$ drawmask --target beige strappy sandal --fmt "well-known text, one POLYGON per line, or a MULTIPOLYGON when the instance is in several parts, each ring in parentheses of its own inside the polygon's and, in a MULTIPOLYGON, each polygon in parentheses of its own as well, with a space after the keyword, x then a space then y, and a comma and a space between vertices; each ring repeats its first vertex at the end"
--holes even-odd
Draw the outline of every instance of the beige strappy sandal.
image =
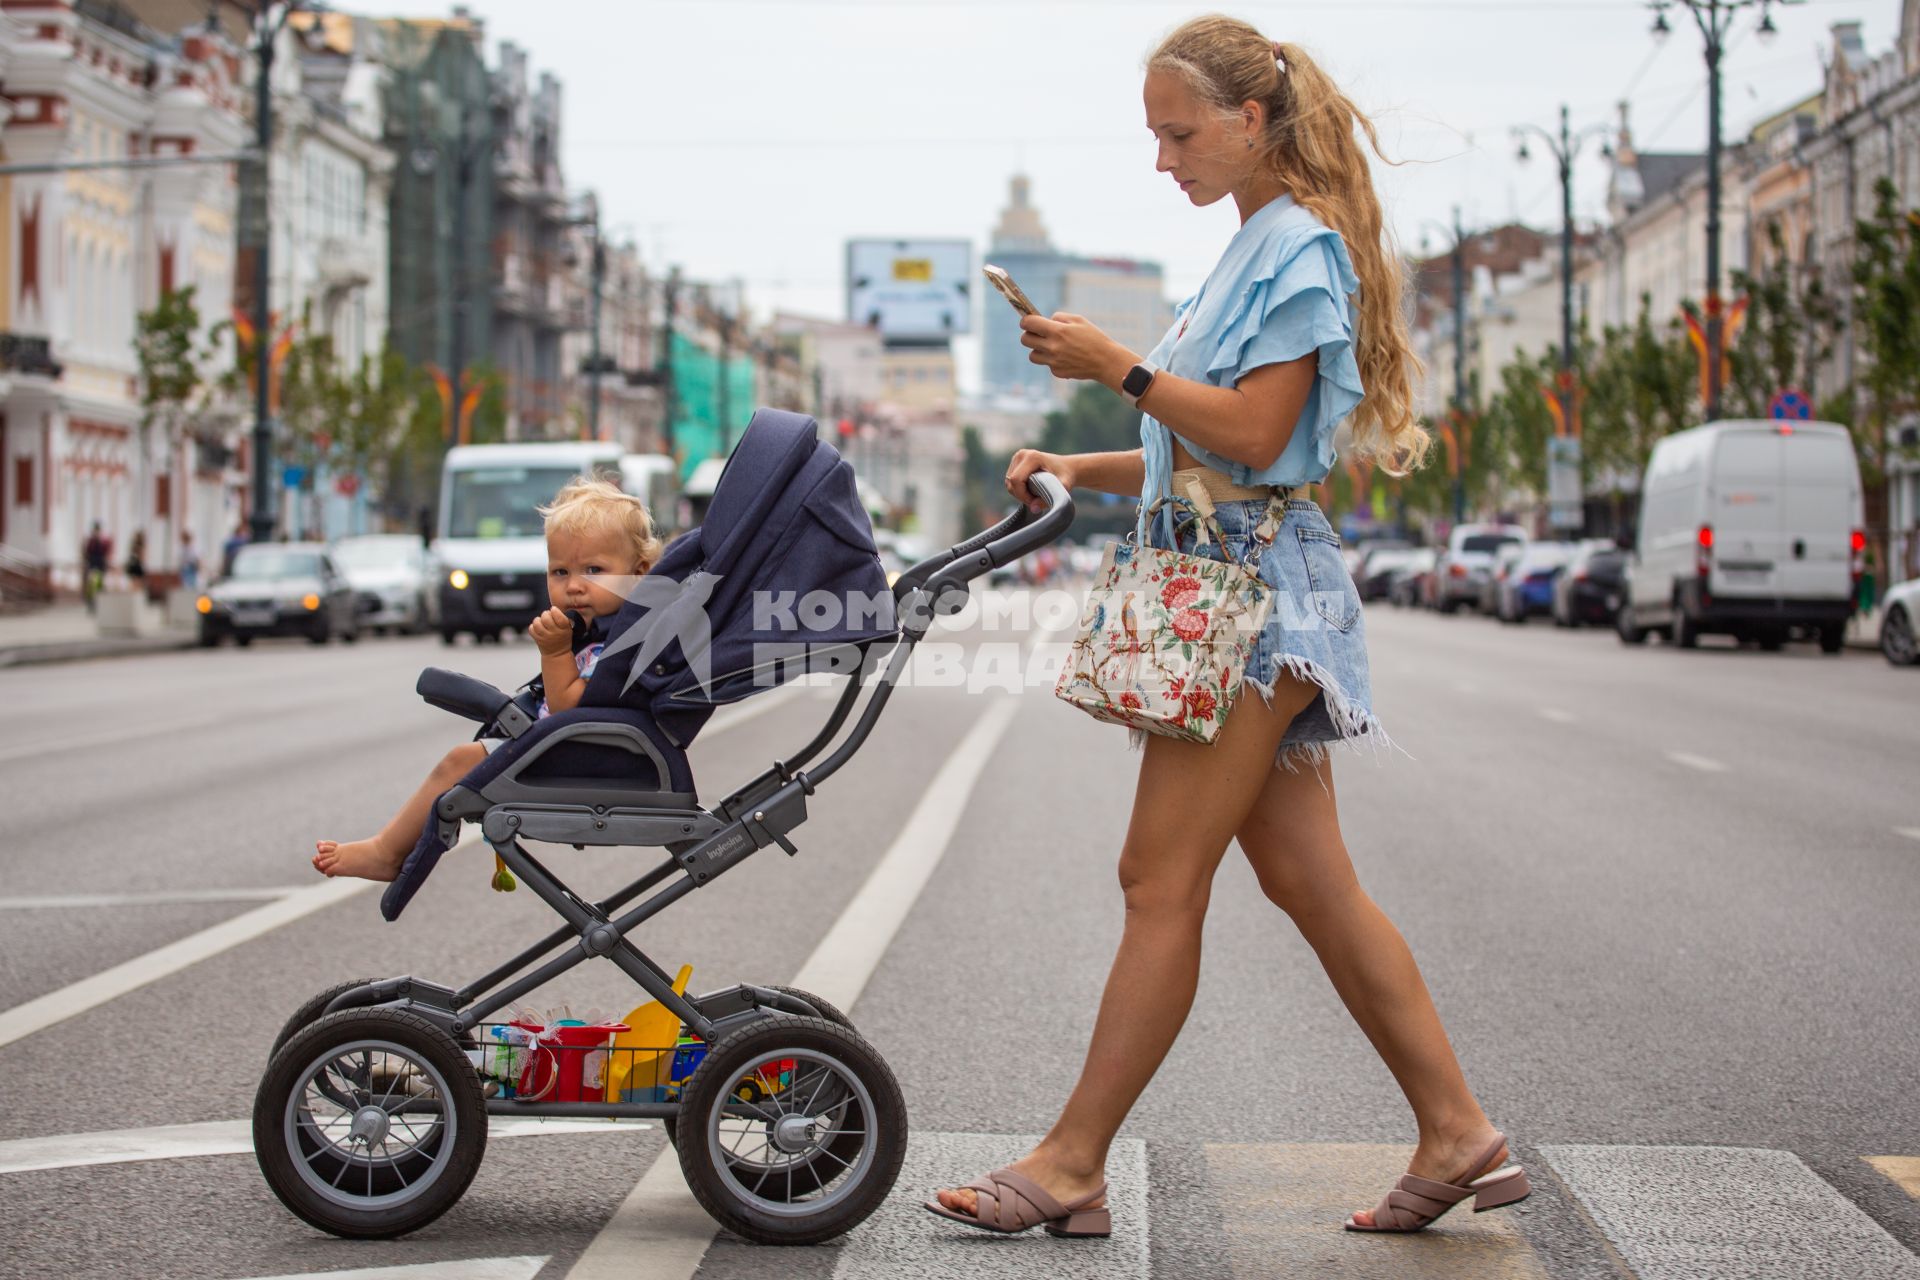
POLYGON ((1487 1172, 1507 1143, 1504 1135, 1498 1134, 1456 1185, 1403 1174, 1372 1213, 1373 1225, 1363 1225, 1350 1215, 1344 1225, 1347 1230, 1359 1232, 1406 1233, 1421 1231, 1459 1202, 1472 1197, 1476 1214, 1522 1201, 1532 1192, 1525 1170, 1516 1164, 1487 1172))
POLYGON ((1107 1185, 1064 1205, 1031 1180, 1008 1168, 1002 1168, 966 1185, 976 1192, 976 1213, 971 1215, 949 1209, 934 1199, 923 1203, 931 1213, 972 1227, 1001 1234, 1016 1234, 1041 1225, 1049 1235, 1064 1238, 1105 1238, 1111 1234, 1111 1216, 1108 1207, 1086 1208, 1106 1195, 1107 1185))

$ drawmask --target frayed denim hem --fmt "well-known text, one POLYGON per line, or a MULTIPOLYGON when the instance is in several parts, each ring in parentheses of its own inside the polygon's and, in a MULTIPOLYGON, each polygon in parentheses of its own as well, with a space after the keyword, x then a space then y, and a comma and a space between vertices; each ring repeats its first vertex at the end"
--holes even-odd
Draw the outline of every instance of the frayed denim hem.
MULTIPOLYGON (((1358 755, 1363 742, 1370 748, 1377 764, 1381 747, 1414 758, 1388 736, 1376 716, 1352 700, 1329 669, 1297 654, 1277 654, 1276 671, 1320 688, 1336 737, 1317 741, 1283 741, 1275 755, 1275 768, 1298 773, 1303 765, 1313 770, 1331 758, 1333 746, 1345 745, 1358 755)), ((1245 676, 1243 685, 1256 691, 1270 709, 1272 705, 1274 685, 1245 676)), ((1149 731, 1129 727, 1129 749, 1141 749, 1149 731)))

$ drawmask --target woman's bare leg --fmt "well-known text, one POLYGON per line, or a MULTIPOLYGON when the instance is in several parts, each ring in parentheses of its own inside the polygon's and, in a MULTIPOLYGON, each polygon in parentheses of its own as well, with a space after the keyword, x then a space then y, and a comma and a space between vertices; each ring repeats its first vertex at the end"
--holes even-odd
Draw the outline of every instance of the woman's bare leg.
POLYGON ((475 741, 454 747, 382 830, 370 839, 348 842, 318 839, 312 865, 324 875, 365 878, 378 881, 393 881, 404 859, 417 842, 434 801, 486 757, 486 747, 475 741))
MULTIPOLYGON (((1198 981, 1202 930, 1212 879, 1226 848, 1274 768, 1274 754, 1288 724, 1318 690, 1284 677, 1277 686, 1271 710, 1251 690, 1240 699, 1214 744, 1203 746, 1154 735, 1146 740, 1131 821, 1118 868, 1127 911, 1123 936, 1109 975, 1083 1071, 1063 1113, 1035 1150, 1011 1166, 1064 1202, 1085 1195, 1101 1184, 1108 1149, 1118 1128, 1172 1046, 1189 1011, 1198 981)), ((963 1189, 939 1192, 940 1202, 952 1210, 975 1213, 976 1193, 963 1189)))
MULTIPOLYGON (((1415 1114, 1420 1140, 1409 1171, 1438 1181, 1455 1181, 1492 1139, 1494 1130, 1467 1085, 1416 963, 1398 930, 1359 885, 1340 832, 1329 760, 1300 773, 1274 772, 1238 832, 1238 839, 1267 897, 1289 914, 1321 961, 1339 996, 1396 1078, 1415 1114)), ((1362 1210, 1355 1218, 1370 1225, 1370 1213, 1362 1210)))

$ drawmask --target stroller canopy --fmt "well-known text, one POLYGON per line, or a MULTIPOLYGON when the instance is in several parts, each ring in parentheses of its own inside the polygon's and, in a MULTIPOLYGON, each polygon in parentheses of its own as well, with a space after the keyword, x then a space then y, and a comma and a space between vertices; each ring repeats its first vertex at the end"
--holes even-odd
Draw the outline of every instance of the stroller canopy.
POLYGON ((895 635, 893 600, 849 463, 818 436, 816 421, 803 415, 762 407, 755 415, 724 467, 702 525, 675 538, 607 627, 609 641, 583 695, 581 706, 622 707, 647 712, 672 741, 684 747, 720 704, 734 702, 803 673, 808 654, 895 635))

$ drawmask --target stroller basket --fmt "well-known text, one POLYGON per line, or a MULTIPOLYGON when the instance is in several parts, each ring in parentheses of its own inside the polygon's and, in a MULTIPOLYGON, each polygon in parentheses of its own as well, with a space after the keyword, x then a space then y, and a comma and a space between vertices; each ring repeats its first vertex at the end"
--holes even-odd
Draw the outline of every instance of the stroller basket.
MULTIPOLYGON (((420 691, 439 707, 491 724, 509 740, 438 802, 421 845, 475 821, 496 857, 565 923, 480 978, 458 988, 410 976, 342 983, 313 997, 287 1021, 255 1097, 254 1150, 269 1185, 292 1212, 317 1228, 354 1239, 398 1236, 434 1221, 465 1194, 485 1151, 488 1115, 660 1119, 693 1193, 719 1224, 756 1243, 796 1244, 825 1242, 861 1223, 888 1194, 904 1159, 907 1125, 903 1095, 884 1059, 826 999, 787 987, 745 984, 693 995, 628 938, 639 925, 771 844, 797 855, 792 833, 806 821, 806 800, 863 745, 932 621, 965 605, 968 581, 1057 539, 1073 521, 1073 503, 1056 478, 1040 472, 1029 483, 1045 514, 1019 507, 997 525, 904 571, 891 586, 896 630, 838 646, 830 669, 849 677, 824 727, 792 757, 777 761, 711 806, 700 805, 672 721, 632 707, 583 707, 535 721, 502 692, 464 677, 423 679, 420 691), (628 1026, 501 1021, 503 1011, 568 970, 597 957, 621 968, 658 1006, 628 1026), (668 856, 631 883, 597 900, 571 890, 525 846, 527 840, 563 845, 659 847, 668 856)), ((837 543, 828 560, 845 579, 854 524, 819 495, 852 491, 850 471, 805 418, 761 410, 716 487, 709 524, 766 496, 837 543)), ((665 670, 654 707, 684 707, 670 660, 639 679, 665 670)), ((725 555, 739 553, 743 526, 720 530, 725 555)), ((857 530, 873 553, 863 513, 857 530)))

